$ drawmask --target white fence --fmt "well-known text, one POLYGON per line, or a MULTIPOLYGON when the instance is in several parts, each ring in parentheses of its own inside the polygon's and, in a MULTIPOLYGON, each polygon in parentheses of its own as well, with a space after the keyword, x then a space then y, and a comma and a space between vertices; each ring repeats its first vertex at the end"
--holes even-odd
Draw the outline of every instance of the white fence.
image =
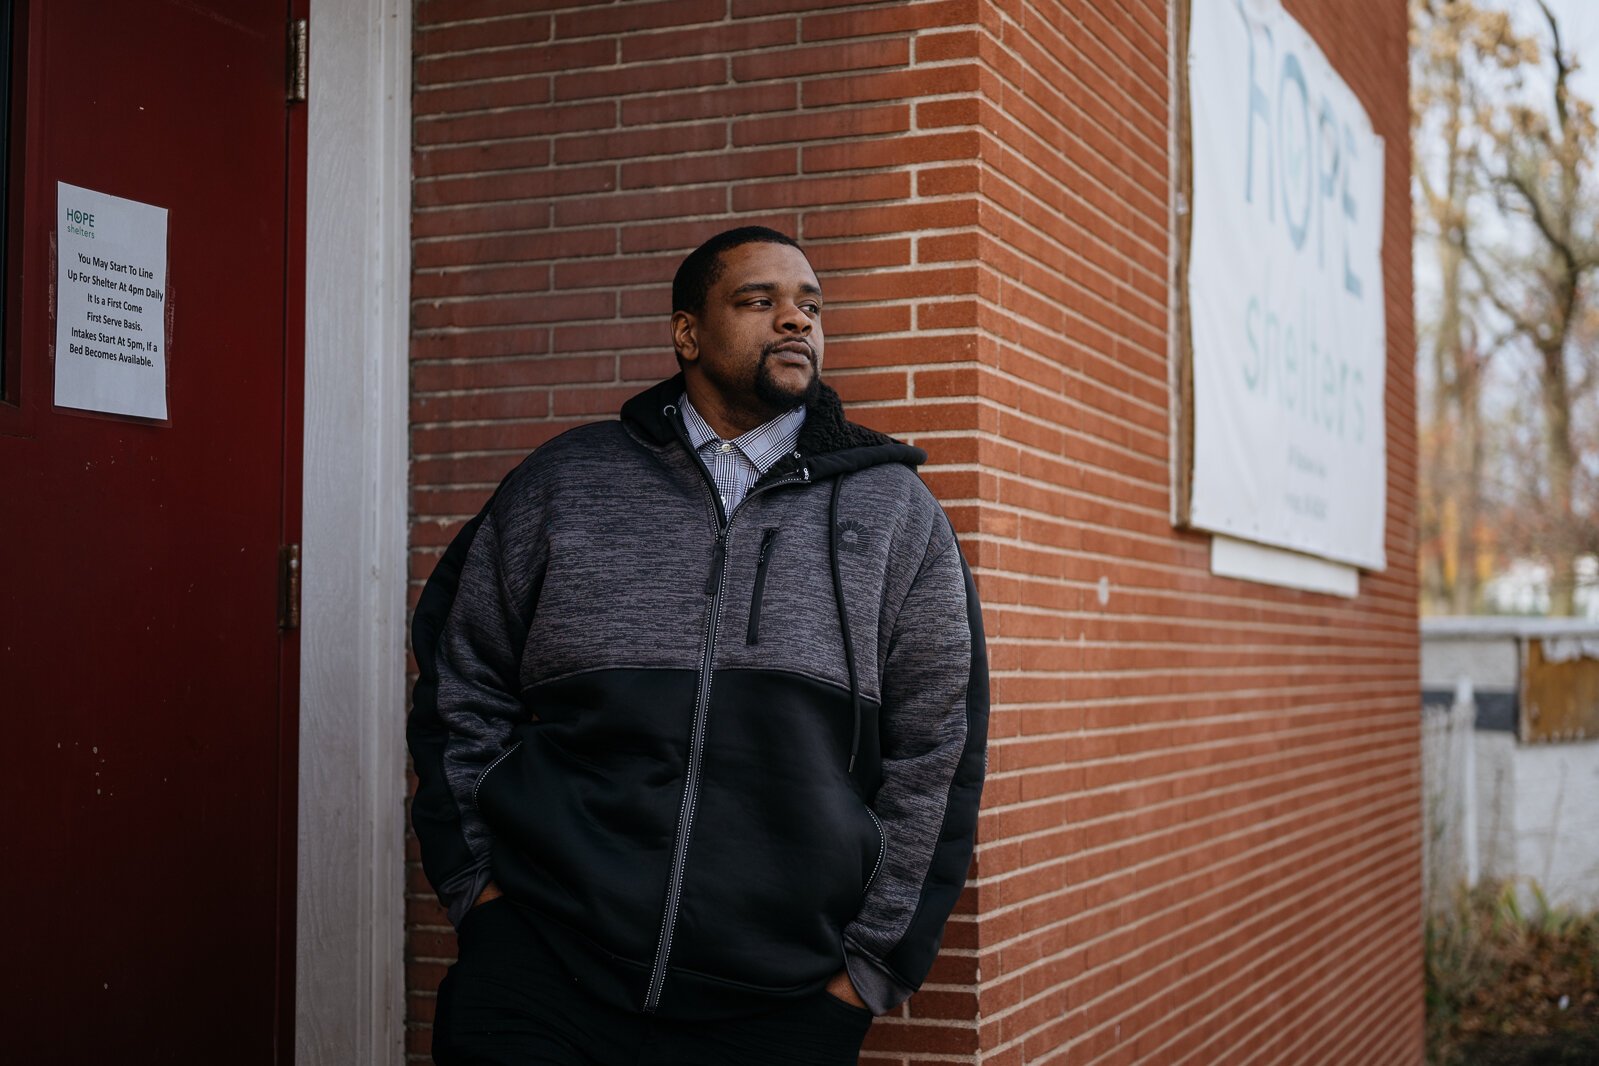
POLYGON ((1425 901, 1430 913, 1447 905, 1458 884, 1475 885, 1481 876, 1477 823, 1478 811, 1476 781, 1475 706, 1469 681, 1460 681, 1452 705, 1423 705, 1422 727, 1424 820, 1423 835, 1425 901))
POLYGON ((1424 705, 1422 713, 1424 895, 1430 911, 1447 905, 1460 884, 1474 885, 1484 877, 1517 884, 1523 903, 1531 905, 1531 886, 1538 885, 1551 905, 1586 912, 1599 911, 1599 741, 1520 743, 1510 731, 1475 729, 1476 707, 1470 682, 1460 681, 1452 705, 1424 705))

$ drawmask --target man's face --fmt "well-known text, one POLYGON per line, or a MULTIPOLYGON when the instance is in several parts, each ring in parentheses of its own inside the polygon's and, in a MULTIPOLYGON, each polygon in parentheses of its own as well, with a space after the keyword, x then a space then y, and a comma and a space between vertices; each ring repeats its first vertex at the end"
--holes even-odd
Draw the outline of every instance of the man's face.
POLYGON ((818 387, 824 342, 820 318, 822 301, 819 283, 804 254, 784 244, 750 243, 722 252, 720 274, 708 293, 703 311, 698 316, 679 312, 673 318, 674 338, 690 383, 690 399, 721 433, 713 412, 741 433, 809 400, 818 387))

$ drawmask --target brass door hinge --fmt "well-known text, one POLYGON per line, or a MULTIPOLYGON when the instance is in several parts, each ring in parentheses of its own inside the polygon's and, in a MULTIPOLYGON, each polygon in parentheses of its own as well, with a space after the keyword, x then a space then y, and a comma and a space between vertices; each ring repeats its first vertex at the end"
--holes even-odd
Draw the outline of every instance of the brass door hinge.
POLYGON ((299 628, 301 591, 300 548, 298 544, 280 546, 279 595, 278 626, 283 630, 292 630, 299 628))
POLYGON ((307 101, 308 81, 308 19, 298 19, 291 22, 289 29, 288 72, 288 91, 287 98, 290 103, 298 103, 307 101))

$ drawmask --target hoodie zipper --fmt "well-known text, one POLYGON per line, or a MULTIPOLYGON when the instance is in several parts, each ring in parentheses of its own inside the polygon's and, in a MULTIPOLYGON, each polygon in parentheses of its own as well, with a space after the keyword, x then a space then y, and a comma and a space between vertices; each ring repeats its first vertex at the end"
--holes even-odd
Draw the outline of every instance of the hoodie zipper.
POLYGON ((671 417, 676 407, 664 411, 700 471, 716 507, 720 523, 712 556, 712 567, 705 592, 711 597, 707 610, 707 623, 702 643, 699 683, 692 724, 690 749, 671 862, 666 902, 643 1010, 651 1014, 658 1009, 673 943, 676 922, 680 908, 687 847, 696 811, 715 648, 729 559, 728 547, 733 518, 751 498, 775 488, 810 482, 809 466, 802 466, 799 475, 752 488, 730 514, 724 512, 715 482, 686 438, 680 420, 671 417))

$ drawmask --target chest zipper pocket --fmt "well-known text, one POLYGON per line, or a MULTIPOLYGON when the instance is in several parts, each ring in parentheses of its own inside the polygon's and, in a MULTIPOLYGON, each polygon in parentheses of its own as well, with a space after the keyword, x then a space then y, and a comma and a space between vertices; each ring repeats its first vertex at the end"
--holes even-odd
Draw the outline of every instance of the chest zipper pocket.
POLYGON ((776 527, 765 530, 761 539, 753 588, 746 639, 748 645, 757 644, 759 639, 759 627, 764 595, 764 589, 769 564, 775 540, 779 531, 776 527))

